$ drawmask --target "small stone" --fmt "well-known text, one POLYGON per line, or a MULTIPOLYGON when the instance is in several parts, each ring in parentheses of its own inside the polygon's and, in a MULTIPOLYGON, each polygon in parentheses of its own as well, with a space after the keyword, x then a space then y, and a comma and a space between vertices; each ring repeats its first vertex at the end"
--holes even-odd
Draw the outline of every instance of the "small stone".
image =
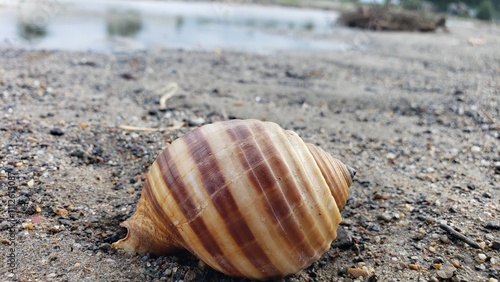
POLYGON ((80 128, 82 129, 86 129, 88 126, 88 124, 84 122, 80 123, 80 128))
POLYGON ((430 246, 428 249, 430 252, 435 253, 436 251, 434 247, 430 246))
POLYGON ((373 197, 376 200, 387 200, 389 197, 390 196, 386 194, 382 194, 378 192, 376 192, 373 197))
POLYGON ((456 268, 459 268, 460 266, 460 261, 456 260, 457 259, 453 259, 449 262, 456 268))
POLYGON ((0 238, 0 242, 5 245, 10 245, 11 243, 11 241, 7 239, 3 238, 1 240, 0 238))
POLYGON ((444 263, 444 259, 441 257, 436 257, 433 261, 433 263, 442 264, 444 263))
POLYGON ((496 230, 500 230, 500 222, 496 221, 491 221, 487 223, 486 222, 485 228, 490 229, 496 230))
POLYGON ((54 278, 58 275, 55 273, 51 273, 47 275, 47 278, 54 278))
POLYGON ((164 275, 169 276, 172 274, 172 270, 171 269, 167 269, 164 271, 164 275))
POLYGON ((486 242, 482 241, 483 242, 479 242, 478 244, 481 249, 485 249, 486 247, 486 242))
POLYGON ((50 130, 50 134, 54 136, 60 136, 64 135, 64 133, 61 129, 57 128, 53 128, 50 130))
POLYGON ((440 270, 442 268, 442 264, 440 263, 436 263, 432 265, 434 266, 433 267, 438 270, 440 270))
POLYGON ((447 279, 451 278, 456 270, 456 269, 453 265, 449 264, 444 264, 441 269, 436 271, 436 273, 439 277, 443 279, 447 279))
POLYGON ((444 243, 450 243, 450 238, 449 240, 448 236, 444 235, 442 235, 438 238, 444 243))
POLYGON ((103 243, 99 245, 98 248, 100 250, 106 251, 111 249, 111 244, 107 243, 103 243))
POLYGON ((184 281, 187 282, 191 282, 195 280, 196 280, 196 276, 197 276, 195 272, 191 270, 187 271, 187 272, 184 277, 184 281))
POLYGON ((492 246, 491 246, 493 250, 500 250, 500 242, 496 241, 495 240, 492 244, 492 246))
POLYGON ((387 155, 386 153, 386 158, 390 160, 394 160, 396 157, 397 156, 393 153, 388 153, 387 155))
POLYGON ((334 241, 331 246, 334 248, 339 248, 345 250, 346 250, 352 247, 354 243, 352 238, 348 233, 343 227, 339 226, 337 229, 337 237, 334 241))
POLYGON ((55 214, 63 216, 68 215, 68 211, 66 209, 62 208, 54 210, 54 212, 55 214))
POLYGON ((199 126, 204 124, 205 123, 205 119, 201 117, 197 117, 195 118, 189 119, 188 124, 191 126, 199 126))
POLYGON ((61 232, 64 228, 64 226, 55 225, 49 228, 49 230, 50 232, 55 233, 61 232))
POLYGON ((433 276, 427 281, 430 282, 439 282, 439 279, 437 277, 433 276))
POLYGON ((493 265, 494 265, 498 262, 496 258, 495 257, 491 257, 490 259, 490 263, 493 265))
POLYGON ((386 213, 381 213, 383 214, 379 214, 377 217, 377 219, 387 222, 390 222, 392 218, 391 217, 390 215, 386 213))
POLYGON ((30 179, 32 180, 29 180, 27 184, 28 186, 28 187, 32 188, 34 185, 34 179, 30 179))
POLYGON ((498 282, 498 280, 494 278, 489 278, 488 282, 498 282))
POLYGON ((409 264, 408 267, 413 270, 417 270, 417 271, 421 269, 421 266, 417 264, 409 264))
POLYGON ((25 139, 29 142, 33 142, 31 143, 36 142, 38 141, 36 138, 32 137, 27 137, 27 139, 25 139))
POLYGON ((369 274, 367 270, 356 268, 348 268, 347 273, 353 277, 356 278, 362 277, 364 278, 368 277, 369 274))
POLYGON ((427 216, 425 220, 426 220, 427 223, 432 224, 436 223, 437 220, 433 217, 431 216, 427 216))
POLYGON ((120 77, 126 80, 135 80, 139 78, 134 74, 127 72, 123 73, 122 74, 121 72, 120 77))
POLYGON ((487 256, 485 254, 481 253, 479 253, 478 256, 479 260, 484 261, 486 260, 487 256))
POLYGON ((471 148, 471 152, 474 153, 479 153, 481 150, 481 148, 477 146, 472 146, 471 148))
POLYGON ((484 271, 486 270, 486 266, 483 264, 478 264, 480 265, 475 265, 475 269, 480 271, 484 271))
POLYGON ((129 194, 133 194, 135 191, 135 189, 131 187, 127 188, 126 192, 129 194))

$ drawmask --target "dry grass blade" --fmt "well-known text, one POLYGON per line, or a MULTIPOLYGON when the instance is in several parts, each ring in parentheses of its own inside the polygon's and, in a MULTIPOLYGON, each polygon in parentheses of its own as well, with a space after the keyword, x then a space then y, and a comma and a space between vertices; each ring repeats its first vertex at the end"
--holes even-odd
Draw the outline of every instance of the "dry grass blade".
POLYGON ((173 125, 168 127, 157 128, 145 127, 141 127, 126 125, 119 125, 118 127, 125 130, 132 131, 153 132, 158 132, 156 131, 164 132, 165 135, 175 130, 182 128, 184 125, 184 123, 180 121, 174 121, 173 125))
POLYGON ((178 85, 174 82, 172 83, 170 83, 161 91, 166 93, 160 98, 160 109, 166 109, 167 106, 166 105, 167 100, 174 96, 176 93, 178 89, 178 85))

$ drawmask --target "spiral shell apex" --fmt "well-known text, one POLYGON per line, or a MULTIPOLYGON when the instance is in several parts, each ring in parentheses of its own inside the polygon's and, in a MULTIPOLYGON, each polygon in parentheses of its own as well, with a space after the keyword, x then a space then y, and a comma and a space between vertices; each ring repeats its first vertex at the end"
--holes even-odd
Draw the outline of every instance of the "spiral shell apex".
POLYGON ((140 253, 168 254, 180 249, 186 249, 213 268, 228 275, 261 280, 285 276, 307 267, 329 249, 331 243, 336 237, 336 230, 341 220, 340 210, 346 202, 355 171, 314 145, 305 143, 296 133, 283 129, 274 123, 255 120, 231 120, 206 125, 196 129, 176 140, 159 155, 148 173, 137 209, 133 216, 121 224, 129 230, 127 236, 113 244, 114 247, 140 253))

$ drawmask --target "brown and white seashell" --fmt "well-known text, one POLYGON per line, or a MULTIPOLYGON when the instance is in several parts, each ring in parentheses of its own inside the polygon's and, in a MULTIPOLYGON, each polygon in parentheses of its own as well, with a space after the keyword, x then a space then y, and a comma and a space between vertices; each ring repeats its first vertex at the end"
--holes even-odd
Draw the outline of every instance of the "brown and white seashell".
POLYGON ((329 249, 331 243, 336 237, 336 230, 341 220, 340 211, 346 203, 354 171, 315 145, 305 143, 296 133, 283 129, 274 123, 255 120, 231 120, 206 125, 196 129, 176 140, 159 155, 149 171, 136 212, 132 217, 121 224, 129 230, 127 236, 112 245, 117 248, 140 253, 167 254, 180 249, 186 249, 213 268, 228 275, 261 280, 285 276, 307 267, 329 249))

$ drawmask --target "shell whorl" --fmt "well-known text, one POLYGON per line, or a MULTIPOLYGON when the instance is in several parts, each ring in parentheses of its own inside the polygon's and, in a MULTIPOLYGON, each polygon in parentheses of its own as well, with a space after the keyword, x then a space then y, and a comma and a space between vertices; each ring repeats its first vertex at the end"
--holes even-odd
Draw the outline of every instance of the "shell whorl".
POLYGON ((175 141, 160 154, 148 173, 147 178, 136 213, 121 225, 128 228, 127 237, 115 243, 115 247, 143 253, 147 252, 161 254, 181 248, 185 248, 215 269, 232 276, 260 279, 279 277, 293 273, 311 264, 325 252, 336 237, 336 229, 341 220, 340 209, 345 205, 352 180, 352 170, 313 144, 305 144, 295 132, 284 130, 274 123, 255 120, 232 120, 204 126, 196 129, 175 141))

